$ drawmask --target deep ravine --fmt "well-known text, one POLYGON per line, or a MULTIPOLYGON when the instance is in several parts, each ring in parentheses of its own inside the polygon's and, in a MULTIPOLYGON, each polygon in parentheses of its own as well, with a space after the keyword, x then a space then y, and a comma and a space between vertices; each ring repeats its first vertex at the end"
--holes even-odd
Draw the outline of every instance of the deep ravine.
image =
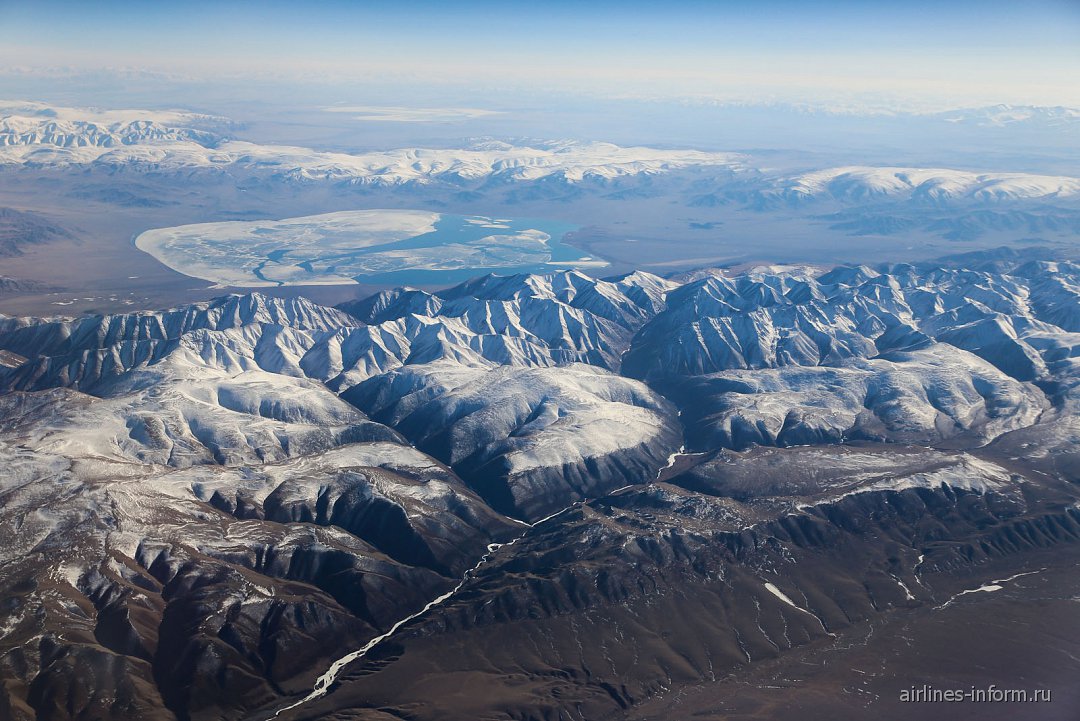
MULTIPOLYGON (((266 719, 268 721, 326 695, 338 676, 345 667, 363 657, 382 642, 392 637, 400 628, 453 598, 464 586, 476 571, 488 563, 496 552, 504 546, 510 546, 521 540, 533 529, 557 517, 570 510, 588 503, 590 499, 585 498, 573 503, 533 523, 519 521, 524 527, 522 534, 503 544, 492 543, 488 547, 488 553, 484 554, 476 564, 465 572, 456 586, 431 601, 418 611, 399 620, 384 633, 373 638, 363 646, 334 661, 325 673, 319 676, 311 692, 293 703, 279 709, 266 719)), ((654 480, 658 480, 664 472, 673 467, 679 457, 685 455, 685 446, 681 446, 678 450, 670 454, 664 466, 657 471, 654 480)), ((625 486, 612 492, 616 493, 634 486, 625 486)))

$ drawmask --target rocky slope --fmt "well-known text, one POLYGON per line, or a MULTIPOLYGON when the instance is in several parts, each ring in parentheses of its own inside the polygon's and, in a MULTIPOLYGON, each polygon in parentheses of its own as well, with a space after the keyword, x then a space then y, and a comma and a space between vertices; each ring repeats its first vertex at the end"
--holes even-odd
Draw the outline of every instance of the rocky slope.
MULTIPOLYGON (((8 208, 0 208, 0 257, 20 256, 27 248, 50 241, 75 238, 72 231, 36 213, 21 211, 8 208)), ((29 290, 42 290, 35 287, 32 282, 0 277, 0 292, 19 292, 29 290)))
POLYGON ((755 270, 739 276, 707 271, 681 283, 641 273, 599 281, 573 271, 546 276, 484 277, 435 293, 401 289, 333 308, 257 295, 233 296, 164 312, 62 319, 0 319, 0 715, 14 719, 259 718, 289 706, 282 718, 615 718, 678 689, 717 682, 810 649, 841 647, 863 628, 899 614, 929 614, 979 586, 973 579, 1078 541, 1080 268, 1003 256, 985 264, 755 270))
MULTIPOLYGON (((354 719, 384 719, 406 712, 416 718, 618 719, 646 699, 677 701, 683 688, 728 687, 753 668, 773 663, 805 648, 809 654, 859 645, 860 635, 889 615, 937 611, 980 583, 963 580, 1045 549, 1071 548, 1080 538, 1080 514, 1073 502, 1075 490, 1062 481, 1025 493, 1029 479, 978 457, 913 449, 870 448, 858 451, 789 449, 722 456, 665 482, 623 491, 573 510, 541 526, 508 553, 500 555, 448 602, 371 652, 339 680, 337 691, 286 717, 312 719, 347 710, 354 719)), ((878 705, 889 711, 891 698, 878 705)))
POLYGON ((878 270, 862 267, 839 268, 819 276, 751 274, 737 278, 715 276, 693 281, 668 294, 666 309, 638 333, 623 363, 624 374, 649 380, 681 404, 692 439, 736 448, 755 443, 787 445, 863 438, 909 441, 966 436, 979 444, 1010 430, 1030 425, 1052 402, 1061 373, 1072 375, 1060 361, 1073 355, 1077 339, 1072 329, 1079 308, 1076 266, 1033 262, 1017 265, 1008 274, 955 269, 896 266, 878 270))

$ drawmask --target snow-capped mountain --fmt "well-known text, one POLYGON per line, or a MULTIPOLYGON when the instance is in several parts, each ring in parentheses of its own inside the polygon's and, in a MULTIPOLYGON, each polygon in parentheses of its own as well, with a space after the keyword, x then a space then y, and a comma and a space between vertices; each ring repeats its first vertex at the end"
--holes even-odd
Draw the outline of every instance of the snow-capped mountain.
POLYGON ((773 194, 790 202, 825 199, 855 202, 885 198, 932 204, 961 201, 992 202, 1070 198, 1080 197, 1080 179, 1073 177, 1035 175, 1020 173, 977 173, 945 169, 873 167, 838 167, 778 180, 774 189, 762 192, 763 198, 773 194))
POLYGON ((212 133, 194 129, 172 127, 147 120, 136 120, 104 126, 84 121, 44 120, 14 116, 6 116, 0 120, 0 146, 54 146, 58 148, 111 148, 119 146, 146 145, 177 142, 189 142, 208 147, 217 141, 212 133))
POLYGON ((316 183, 366 187, 438 187, 458 192, 467 189, 479 192, 507 191, 510 202, 563 194, 568 189, 595 185, 618 198, 653 192, 653 178, 681 176, 717 184, 712 192, 695 196, 697 205, 736 202, 759 208, 824 200, 852 204, 886 200, 938 205, 959 203, 992 204, 1077 199, 1080 195, 1080 178, 1009 172, 974 172, 944 168, 894 167, 830 167, 791 175, 754 167, 756 161, 746 154, 620 146, 602 142, 553 141, 512 144, 500 141, 482 141, 451 149, 407 148, 361 153, 334 152, 229 139, 227 119, 180 112, 86 110, 0 102, 0 167, 40 169, 78 167, 112 173, 128 172, 189 177, 193 173, 227 174, 249 182, 316 183))
POLYGON ((92 441, 141 461, 183 466, 208 462, 235 463, 282 458, 357 441, 391 439, 393 431, 369 422, 355 407, 402 431, 423 449, 452 465, 487 466, 488 484, 530 487, 502 509, 526 509, 533 518, 553 509, 565 493, 551 494, 539 476, 581 468, 559 482, 585 492, 618 481, 611 464, 645 478, 654 473, 679 442, 673 410, 640 383, 611 374, 632 334, 661 304, 666 281, 643 273, 604 282, 571 271, 551 276, 488 277, 448 290, 443 298, 406 290, 383 294, 355 306, 356 312, 387 319, 373 325, 302 299, 280 300, 259 296, 237 296, 166 312, 31 323, 5 332, 0 348, 32 358, 3 377, 10 390, 77 389, 105 398, 96 404, 102 420, 92 441), (576 372, 538 370, 577 362, 592 364, 576 372), (496 382, 507 396, 493 396, 482 389, 496 382), (490 415, 471 415, 477 403, 492 407, 490 415), (488 430, 478 433, 474 425, 482 419, 488 430), (427 306, 430 316, 409 312, 427 306), (326 385, 321 393, 312 386, 314 380, 326 385))
POLYGON ((787 275, 752 274, 734 278, 711 276, 687 284, 667 295, 667 308, 639 332, 624 360, 623 373, 662 383, 688 403, 696 432, 719 435, 710 442, 739 446, 748 443, 790 444, 856 437, 914 439, 973 432, 987 438, 1032 423, 1048 402, 1032 381, 1048 382, 1058 374, 1047 365, 1063 351, 1046 340, 1047 333, 1070 348, 1077 342, 1072 330, 1080 305, 1075 265, 1032 263, 1013 268, 1010 274, 893 265, 880 271, 865 267, 840 268, 815 277, 800 271, 787 275))
POLYGON ((60 149, 89 149, 79 157, 88 158, 112 148, 124 146, 192 144, 208 148, 222 140, 221 132, 236 126, 232 121, 220 117, 177 111, 118 110, 114 111, 53 107, 38 103, 0 102, 0 147, 52 147, 60 149))
MULTIPOLYGON (((1058 382, 1080 321, 1078 269, 1071 264, 1029 262, 1004 273, 902 265, 883 268, 842 267, 820 275, 798 269, 776 273, 765 269, 734 277, 712 274, 680 286, 643 272, 612 280, 596 280, 576 271, 544 276, 484 277, 435 294, 414 290, 388 291, 334 310, 300 299, 278 300, 256 295, 238 296, 167 312, 85 318, 76 321, 12 322, 0 338, 0 348, 28 359, 2 376, 6 388, 25 391, 64 387, 113 398, 178 380, 212 385, 239 374, 280 376, 292 385, 315 381, 418 442, 452 465, 478 451, 432 439, 428 413, 452 413, 424 404, 450 402, 456 390, 482 386, 492 370, 512 369, 498 382, 509 389, 527 377, 521 371, 581 364, 658 384, 668 392, 692 378, 692 392, 714 400, 704 404, 712 423, 723 423, 731 444, 735 426, 748 428, 753 442, 779 442, 808 433, 833 438, 856 436, 931 439, 969 432, 988 438, 1032 422, 1049 401, 1035 383, 1058 382), (843 391, 820 394, 824 386, 843 391)), ((526 399, 537 382, 554 395, 513 412, 493 441, 509 436, 548 400, 558 405, 560 374, 533 376, 520 391, 526 399)), ((656 407, 641 391, 626 387, 633 406, 656 407)), ((218 393, 218 402, 241 395, 218 393)), ((466 404, 486 403, 482 394, 466 404)))
POLYGON ((341 396, 397 430, 423 450, 443 460, 467 477, 490 505, 503 513, 535 520, 556 511, 575 500, 602 495, 620 486, 652 479, 681 441, 675 409, 643 384, 582 364, 540 368, 462 368, 451 359, 397 368, 354 387, 341 396))
POLYGON ((126 111, 106 112, 63 108, 51 113, 37 105, 0 104, 0 126, 0 165, 44 168, 77 166, 110 171, 126 170, 167 174, 207 171, 244 172, 288 182, 331 181, 337 183, 384 186, 439 183, 454 187, 466 183, 526 183, 554 177, 565 183, 606 182, 625 177, 648 176, 697 167, 739 168, 743 162, 740 154, 618 146, 610 143, 559 141, 518 146, 489 140, 453 150, 410 148, 360 154, 317 151, 308 148, 261 144, 229 139, 217 129, 230 126, 228 120, 193 114, 126 111))
MULTIPOLYGON (((0 318, 0 603, 0 665, 11 682, 0 711, 20 720, 56 706, 64 718, 251 716, 306 697, 328 667, 339 694, 312 698, 303 712, 318 715, 361 696, 398 704, 390 680, 438 657, 440 673, 474 674, 472 655, 433 654, 426 639, 468 636, 485 656, 526 668, 518 649, 535 649, 545 669, 561 656, 573 667, 610 668, 560 650, 587 623, 615 657, 642 658, 617 674, 647 698, 667 666, 608 628, 653 613, 680 620, 696 608, 713 621, 654 640, 661 658, 706 658, 726 669, 822 639, 892 609, 948 600, 934 575, 1080 538, 1075 489, 1066 480, 1080 433, 1080 267, 1003 255, 972 269, 949 264, 835 267, 763 266, 741 274, 695 272, 681 282, 641 273, 599 280, 577 272, 478 278, 436 293, 402 288, 329 309, 308 301, 246 294, 164 311, 66 319, 0 318), (365 672, 338 677, 333 662, 352 650, 365 672), (389 636, 410 651, 359 658, 389 636)), ((560 675, 562 692, 605 714, 613 696, 583 693, 578 671, 560 675)))
POLYGON ((962 109, 937 114, 934 116, 947 122, 960 125, 975 125, 985 127, 1003 127, 1015 125, 1033 126, 1039 128, 1072 128, 1080 125, 1080 109, 1061 106, 1035 106, 999 104, 985 107, 962 109))

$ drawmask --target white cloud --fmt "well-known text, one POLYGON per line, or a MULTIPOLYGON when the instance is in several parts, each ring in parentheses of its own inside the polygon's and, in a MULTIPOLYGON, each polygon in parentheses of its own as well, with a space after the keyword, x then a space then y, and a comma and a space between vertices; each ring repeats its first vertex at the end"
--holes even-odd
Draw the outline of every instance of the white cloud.
POLYGON ((454 122, 501 114, 501 111, 471 108, 413 108, 390 106, 334 106, 323 109, 327 112, 355 114, 352 119, 363 121, 388 122, 454 122))

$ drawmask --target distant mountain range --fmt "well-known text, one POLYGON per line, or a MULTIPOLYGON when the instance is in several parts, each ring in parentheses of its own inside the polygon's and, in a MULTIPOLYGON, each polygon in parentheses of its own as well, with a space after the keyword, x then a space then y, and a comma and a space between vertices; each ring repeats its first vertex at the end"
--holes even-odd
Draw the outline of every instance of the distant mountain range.
MULTIPOLYGON (((441 186, 457 190, 504 185, 556 183, 602 187, 623 179, 641 179, 690 173, 720 181, 715 197, 757 205, 776 201, 791 204, 817 199, 856 203, 885 198, 929 204, 1075 200, 1080 196, 1080 178, 1013 173, 982 173, 929 168, 839 167, 787 176, 753 168, 753 159, 745 154, 619 146, 600 142, 550 141, 519 145, 487 140, 456 149, 407 148, 358 154, 322 151, 233 140, 220 131, 230 127, 228 120, 193 114, 140 111, 93 111, 29 107, 30 113, 20 116, 21 105, 8 103, 9 113, 0 117, 0 166, 38 168, 78 166, 113 171, 175 174, 237 172, 284 182, 393 186, 441 186)), ((1075 110, 1000 107, 949 115, 954 122, 1019 122, 1035 117, 1074 118, 1075 110)))

